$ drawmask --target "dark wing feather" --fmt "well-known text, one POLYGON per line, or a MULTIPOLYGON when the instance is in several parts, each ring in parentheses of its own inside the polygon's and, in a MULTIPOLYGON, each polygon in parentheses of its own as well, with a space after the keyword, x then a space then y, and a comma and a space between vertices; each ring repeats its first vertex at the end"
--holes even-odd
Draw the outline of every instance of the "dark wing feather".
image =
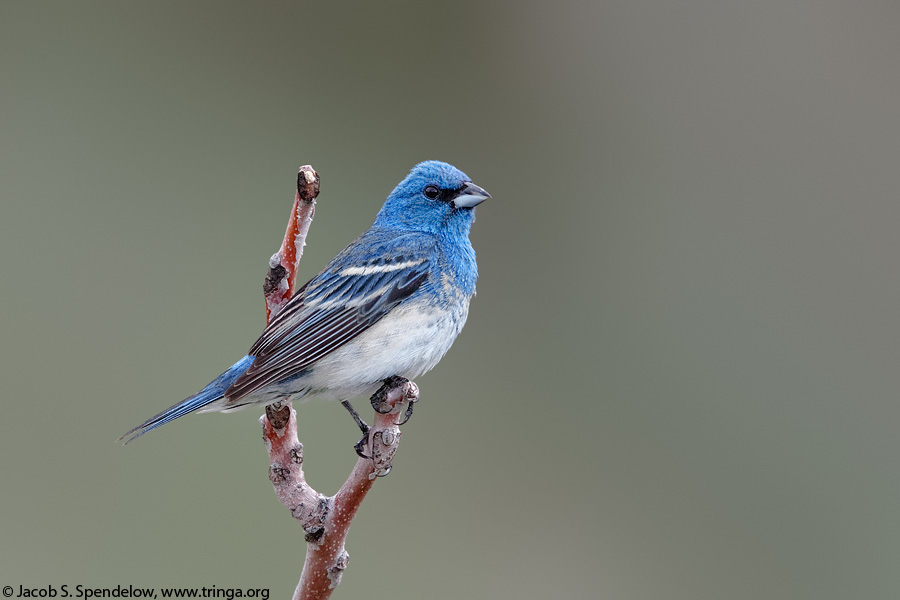
POLYGON ((251 367, 232 384, 225 394, 229 403, 237 404, 241 398, 301 371, 316 361, 364 332, 417 290, 429 276, 429 261, 405 261, 400 257, 370 262, 356 269, 360 274, 341 275, 342 269, 327 270, 301 288, 269 325, 248 353, 256 357, 251 367), (379 268, 390 264, 392 260, 396 266, 409 262, 409 266, 363 275, 366 266, 379 268))

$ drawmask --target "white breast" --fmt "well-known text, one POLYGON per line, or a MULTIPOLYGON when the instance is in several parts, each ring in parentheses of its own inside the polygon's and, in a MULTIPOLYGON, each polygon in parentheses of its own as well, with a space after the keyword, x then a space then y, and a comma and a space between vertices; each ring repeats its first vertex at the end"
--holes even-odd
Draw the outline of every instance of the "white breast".
POLYGON ((319 360, 310 373, 302 378, 302 385, 309 390, 309 397, 322 395, 341 400, 375 392, 385 378, 396 375, 413 379, 431 370, 447 352, 464 325, 468 314, 469 299, 453 302, 451 310, 443 310, 432 307, 423 307, 419 304, 399 306, 365 332, 347 344, 319 360))

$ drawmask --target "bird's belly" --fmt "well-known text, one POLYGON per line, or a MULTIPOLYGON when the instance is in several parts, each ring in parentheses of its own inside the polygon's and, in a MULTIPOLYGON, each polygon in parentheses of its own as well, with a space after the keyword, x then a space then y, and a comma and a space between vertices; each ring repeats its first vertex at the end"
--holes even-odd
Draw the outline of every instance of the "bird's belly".
POLYGON ((374 392, 387 377, 398 375, 412 379, 432 369, 448 351, 466 321, 469 301, 457 302, 450 310, 431 307, 401 305, 353 340, 322 358, 297 382, 305 389, 297 391, 304 395, 346 399, 374 392))

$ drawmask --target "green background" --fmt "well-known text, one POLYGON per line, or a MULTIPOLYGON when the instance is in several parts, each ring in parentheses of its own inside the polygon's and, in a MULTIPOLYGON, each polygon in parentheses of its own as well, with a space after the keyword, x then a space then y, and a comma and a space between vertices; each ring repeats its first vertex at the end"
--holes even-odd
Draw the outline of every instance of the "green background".
MULTIPOLYGON (((900 239, 900 10, 894 1, 622 1, 605 2, 128 3, 0 3, 0 378, 0 585, 109 585, 267 587, 274 598, 290 596, 305 551, 299 528, 272 494, 257 418, 262 410, 186 417, 123 448, 113 441, 127 429, 200 388, 244 353, 265 323, 260 284, 286 225, 297 166, 310 162, 322 175, 322 192, 299 277, 307 279, 370 224, 383 199, 415 162, 435 158, 454 163, 494 196, 480 208, 472 234, 482 275, 466 329, 439 368, 418 380, 423 394, 389 478, 379 481, 349 534, 350 564, 337 598, 888 599, 900 594, 900 405, 900 239)), ((351 468, 357 430, 336 403, 300 405, 309 481, 332 494, 351 468)))

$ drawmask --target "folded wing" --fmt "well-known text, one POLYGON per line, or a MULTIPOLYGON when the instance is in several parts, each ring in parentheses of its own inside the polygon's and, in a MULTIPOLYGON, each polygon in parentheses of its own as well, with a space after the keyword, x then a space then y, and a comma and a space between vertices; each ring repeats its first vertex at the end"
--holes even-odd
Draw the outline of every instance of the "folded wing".
MULTIPOLYGON (((228 404, 239 405, 242 398, 308 368, 319 359, 355 338, 377 322, 421 287, 428 277, 430 269, 429 253, 409 252, 409 244, 395 239, 374 257, 363 260, 352 260, 357 244, 349 246, 320 274, 297 291, 285 307, 275 317, 247 354, 256 358, 251 367, 232 384, 225 394, 228 404)), ((413 250, 421 250, 421 244, 415 244, 413 250)))

